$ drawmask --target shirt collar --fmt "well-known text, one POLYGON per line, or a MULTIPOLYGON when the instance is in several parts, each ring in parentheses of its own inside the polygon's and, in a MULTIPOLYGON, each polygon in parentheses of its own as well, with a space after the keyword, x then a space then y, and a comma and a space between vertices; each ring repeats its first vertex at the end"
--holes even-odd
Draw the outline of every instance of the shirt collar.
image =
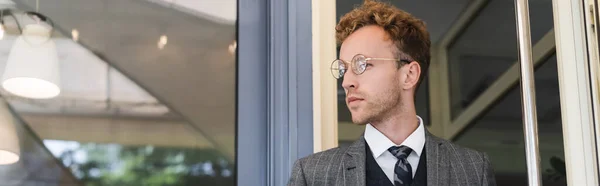
MULTIPOLYGON (((394 146, 398 146, 383 134, 370 124, 366 124, 364 137, 370 148, 375 158, 377 158, 387 151, 390 147, 394 146)), ((424 128, 423 121, 421 117, 417 116, 419 123, 417 129, 410 134, 400 145, 404 145, 410 147, 420 158, 425 142, 425 133, 424 128)))

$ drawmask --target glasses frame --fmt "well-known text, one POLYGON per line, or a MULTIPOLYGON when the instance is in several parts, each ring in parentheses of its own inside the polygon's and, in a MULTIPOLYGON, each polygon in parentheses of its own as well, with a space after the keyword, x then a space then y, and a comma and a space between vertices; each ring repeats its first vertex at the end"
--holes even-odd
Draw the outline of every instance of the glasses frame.
POLYGON ((365 55, 361 54, 357 54, 352 58, 351 62, 347 62, 347 61, 341 59, 337 59, 333 61, 332 61, 330 69, 331 69, 332 76, 334 76, 334 78, 338 79, 342 78, 347 71, 348 63, 352 69, 353 73, 357 75, 361 75, 362 74, 366 71, 366 67, 361 71, 357 68, 358 64, 357 63, 359 57, 363 57, 365 62, 365 65, 370 61, 374 60, 379 61, 389 61, 402 62, 407 64, 411 62, 412 60, 405 59, 389 58, 378 58, 366 57, 365 55), (341 61, 344 65, 346 68, 344 72, 340 74, 337 78, 333 71, 338 71, 341 69, 334 69, 334 63, 337 61, 341 61))

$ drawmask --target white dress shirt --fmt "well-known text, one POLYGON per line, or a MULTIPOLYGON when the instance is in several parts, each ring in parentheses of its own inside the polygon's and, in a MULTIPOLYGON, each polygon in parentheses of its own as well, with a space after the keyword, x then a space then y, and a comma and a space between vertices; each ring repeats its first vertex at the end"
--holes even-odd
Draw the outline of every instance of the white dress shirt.
POLYGON ((425 144, 425 134, 422 117, 417 116, 419 123, 419 125, 416 130, 411 133, 402 143, 398 145, 393 142, 389 139, 382 133, 370 124, 366 125, 364 137, 366 141, 369 146, 373 156, 376 161, 386 175, 390 180, 393 184, 394 172, 395 163, 399 160, 389 152, 388 149, 393 146, 399 146, 404 145, 410 147, 413 151, 408 155, 407 159, 412 169, 412 174, 413 178, 414 178, 421 154, 425 144))

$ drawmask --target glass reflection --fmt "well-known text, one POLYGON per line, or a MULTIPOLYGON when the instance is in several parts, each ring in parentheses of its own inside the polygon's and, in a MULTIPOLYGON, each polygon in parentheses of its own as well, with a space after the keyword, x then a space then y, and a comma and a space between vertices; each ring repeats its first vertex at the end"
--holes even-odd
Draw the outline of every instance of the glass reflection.
MULTIPOLYGON (((497 79, 508 69, 517 62, 518 58, 516 28, 514 5, 513 1, 490 0, 487 3, 455 40, 447 49, 448 70, 450 86, 451 116, 453 120, 457 117, 469 106, 497 79)), ((553 26, 552 13, 552 5, 551 1, 530 1, 531 27, 531 42, 533 47, 553 26)))
MULTIPOLYGON (((498 185, 527 185, 527 174, 521 106, 520 88, 515 85, 495 104, 477 120, 460 136, 456 139, 456 143, 488 153, 495 171, 498 185)), ((560 100, 558 82, 556 56, 554 55, 544 61, 535 72, 536 96, 537 101, 539 151, 541 156, 541 164, 543 185, 566 185, 566 172, 564 161, 564 152, 562 126, 560 115, 560 100)))
POLYGON ((232 174, 234 166, 213 150, 205 149, 163 147, 155 146, 127 146, 115 144, 82 143, 74 141, 50 140, 44 140, 44 144, 52 153, 56 157, 62 161, 63 165, 71 170, 75 177, 88 185, 195 185, 195 183, 202 183, 208 185, 224 184, 229 185, 233 184, 232 174))
MULTIPOLYGON (((0 89, 3 100, 7 100, 19 122, 17 127, 22 151, 21 160, 16 164, 0 167, 0 184, 5 185, 181 185, 234 185, 235 150, 235 68, 236 32, 235 20, 237 7, 235 0, 227 0, 220 3, 203 2, 150 0, 146 1, 94 0, 71 1, 61 0, 39 1, 39 12, 51 18, 56 29, 50 38, 55 42, 60 66, 60 95, 51 99, 40 100, 24 98, 0 89)), ((0 51, 8 52, 20 34, 17 23, 5 18, 5 34, 0 46, 0 51)), ((16 0, 16 9, 20 11, 36 11, 36 1, 16 0)), ((0 55, 0 73, 6 67, 6 56, 0 55)))

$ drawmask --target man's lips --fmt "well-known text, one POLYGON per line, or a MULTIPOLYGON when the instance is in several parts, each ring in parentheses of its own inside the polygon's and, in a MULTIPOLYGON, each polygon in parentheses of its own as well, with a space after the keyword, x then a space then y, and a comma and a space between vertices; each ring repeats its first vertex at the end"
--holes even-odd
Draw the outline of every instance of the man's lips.
POLYGON ((351 103, 352 102, 364 100, 365 99, 363 99, 356 97, 348 97, 347 100, 348 103, 351 103))

